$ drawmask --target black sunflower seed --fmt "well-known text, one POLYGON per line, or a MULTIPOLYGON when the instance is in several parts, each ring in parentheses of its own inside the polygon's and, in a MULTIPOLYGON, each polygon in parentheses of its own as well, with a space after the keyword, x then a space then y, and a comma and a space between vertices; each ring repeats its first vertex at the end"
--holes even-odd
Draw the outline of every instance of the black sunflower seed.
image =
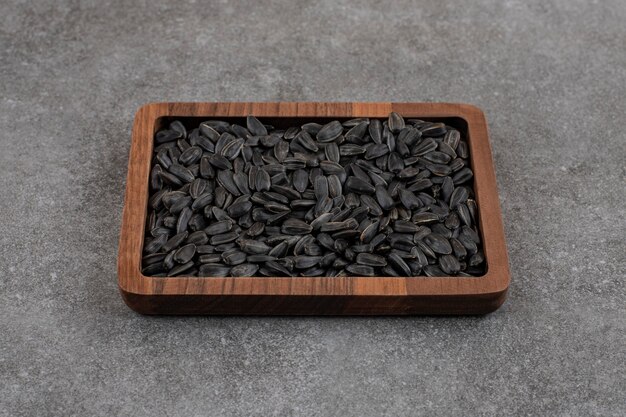
POLYGON ((294 259, 294 264, 295 268, 300 269, 306 269, 314 266, 319 264, 321 260, 321 256, 305 256, 299 255, 301 256, 296 256, 294 259))
POLYGON ((423 241, 431 248, 433 252, 440 254, 452 254, 452 248, 448 240, 444 237, 436 233, 432 233, 424 237, 423 241))
POLYGON ((250 263, 251 264, 241 264, 233 267, 230 271, 230 275, 234 277, 249 277, 254 276, 259 269, 258 265, 250 263))
POLYGON ((187 239, 186 242, 191 244, 198 245, 203 245, 207 243, 209 239, 205 232, 201 230, 199 230, 190 234, 187 239))
POLYGON ((345 267, 345 270, 350 273, 357 276, 373 276, 375 275, 375 271, 373 267, 367 265, 355 264, 350 264, 345 267))
POLYGON ((168 169, 169 172, 184 182, 190 183, 196 178, 191 171, 187 168, 183 166, 176 163, 172 163, 168 169))
POLYGON ((172 130, 163 130, 156 133, 155 138, 155 142, 158 143, 162 143, 169 142, 177 140, 183 136, 180 131, 172 130))
POLYGON ((318 141, 323 143, 326 142, 330 142, 336 139, 340 136, 343 131, 343 127, 339 121, 332 121, 325 125, 317 132, 316 137, 318 141))
POLYGON ((346 179, 345 185, 348 191, 352 191, 358 193, 364 193, 371 194, 375 193, 375 187, 368 181, 355 176, 351 176, 346 179))
POLYGON ((471 169, 469 168, 464 168, 456 172, 452 177, 452 179, 455 185, 466 183, 468 181, 473 178, 473 173, 471 169))
POLYGON ((449 205, 451 209, 452 209, 456 208, 459 204, 464 203, 466 202, 469 196, 469 193, 466 187, 460 186, 462 187, 459 187, 455 188, 451 195, 449 205))
POLYGON ((370 136, 371 137, 373 142, 378 144, 382 143, 382 125, 380 121, 381 120, 375 119, 370 122, 370 123, 368 127, 368 131, 370 136))
POLYGON ((176 227, 176 233, 178 234, 183 232, 187 230, 188 226, 188 223, 191 218, 193 214, 192 210, 188 207, 184 207, 180 212, 177 222, 176 227))
POLYGON ((199 161, 202 155, 203 151, 200 147, 195 146, 191 146, 184 151, 179 158, 179 162, 184 165, 188 166, 195 163, 199 161))
POLYGON ((217 263, 207 263, 199 266, 198 271, 198 276, 205 277, 225 277, 229 275, 232 267, 217 263))
POLYGON ((395 203, 393 199, 387 190, 383 185, 377 185, 375 188, 375 193, 377 201, 381 208, 385 210, 389 210, 394 207, 395 203))
POLYGON ((228 159, 221 155, 216 154, 212 154, 208 159, 209 159, 209 163, 215 167, 222 170, 228 170, 232 169, 232 164, 228 159))
POLYGON ((461 269, 461 265, 455 256, 447 254, 440 257, 439 260, 439 266, 442 271, 446 273, 451 275, 455 275, 459 273, 461 269))
POLYGON ((263 136, 269 134, 266 128, 255 116, 249 115, 246 120, 247 129, 252 135, 259 136, 263 136))
POLYGON ((404 189, 400 188, 398 191, 401 203, 409 210, 412 210, 420 207, 423 205, 420 199, 416 196, 414 192, 404 189))
POLYGON ((323 172, 327 175, 334 175, 332 174, 339 175, 345 175, 345 170, 339 163, 331 161, 325 160, 324 161, 320 161, 319 165, 323 172))
POLYGON ((222 253, 222 259, 227 265, 232 266, 239 265, 245 262, 247 255, 243 252, 235 248, 226 251, 222 253))
POLYGON ((307 234, 312 231, 312 226, 303 221, 298 219, 292 218, 288 218, 290 219, 285 220, 282 225, 281 230, 284 234, 291 235, 298 235, 307 234))
POLYGON ((246 200, 235 203, 231 204, 227 209, 228 215, 233 218, 239 218, 247 213, 251 210, 253 206, 252 202, 246 200))
POLYGON ((191 270, 193 270, 194 265, 194 261, 190 261, 186 263, 181 265, 178 265, 171 269, 168 273, 168 275, 172 276, 191 275, 191 270))
POLYGON ((366 150, 365 155, 365 159, 370 160, 378 158, 389 153, 390 149, 387 144, 381 143, 383 144, 375 144, 371 146, 366 150))
POLYGON ((401 257, 396 253, 391 253, 386 257, 389 263, 396 271, 404 276, 411 276, 411 269, 401 257))
POLYGON ((356 261, 358 264, 371 266, 376 267, 382 267, 388 264, 384 256, 382 256, 369 253, 359 253, 356 257, 356 261))
POLYGON ((436 214, 428 212, 424 212, 422 213, 418 213, 413 216, 412 215, 411 221, 419 225, 430 224, 439 221, 439 216, 436 214))
POLYGON ((196 246, 193 244, 187 244, 176 251, 174 257, 174 261, 180 264, 184 264, 188 262, 192 259, 196 252, 196 246))
POLYGON ((391 132, 396 133, 402 130, 405 126, 405 122, 402 116, 395 112, 391 112, 388 119, 388 125, 391 132))

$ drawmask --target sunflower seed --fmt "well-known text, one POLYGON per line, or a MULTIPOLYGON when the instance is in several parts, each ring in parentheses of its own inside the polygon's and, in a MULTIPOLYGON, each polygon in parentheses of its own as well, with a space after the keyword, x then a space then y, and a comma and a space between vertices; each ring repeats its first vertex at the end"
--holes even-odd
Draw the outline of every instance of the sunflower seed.
POLYGON ((306 167, 306 160, 301 158, 292 157, 288 157, 283 160, 283 166, 288 170, 295 170, 302 169, 306 167))
POLYGON ((308 185, 308 172, 302 169, 300 169, 293 172, 293 185, 296 190, 301 193, 305 191, 308 185))
POLYGON ((462 223, 468 226, 472 226, 472 219, 470 213, 466 204, 460 203, 457 207, 456 211, 459 219, 460 219, 462 223))
POLYGON ((476 266, 480 265, 484 262, 485 258, 483 253, 479 251, 472 255, 469 260, 468 264, 471 266, 476 266))
POLYGON ((371 194, 375 193, 375 188, 372 184, 367 181, 355 176, 351 176, 347 178, 345 185, 349 191, 353 191, 357 193, 364 193, 371 194))
POLYGON ((249 254, 267 254, 271 248, 263 242, 254 240, 243 239, 238 241, 238 243, 242 251, 249 254))
POLYGON ((443 144, 444 143, 449 146, 452 150, 456 150, 457 147, 460 141, 460 132, 456 130, 449 130, 445 135, 443 140, 443 144))
POLYGON ((451 209, 457 208, 456 207, 460 204, 466 202, 469 196, 469 193, 466 187, 459 187, 455 188, 451 195, 449 205, 451 209))
POLYGON ((436 233, 432 233, 424 237, 423 241, 431 248, 433 252, 440 254, 452 254, 452 248, 448 240, 444 237, 436 233))
POLYGON ((467 254, 467 250, 459 240, 455 238, 451 238, 450 241, 451 246, 455 257, 460 260, 464 260, 466 258, 467 254))
POLYGON ((314 208, 314 216, 318 217, 322 214, 327 212, 331 209, 333 205, 333 201, 328 197, 324 197, 326 198, 319 199, 316 204, 314 208))
POLYGON ((238 233, 234 232, 231 232, 227 233, 216 235, 210 237, 210 241, 211 245, 219 245, 232 242, 236 240, 239 236, 238 233))
POLYGON ((198 271, 198 276, 205 277, 225 277, 229 275, 232 267, 217 263, 207 263, 199 266, 198 271))
POLYGON ((393 199, 387 190, 383 185, 377 185, 375 188, 375 192, 376 198, 381 208, 385 210, 389 210, 394 207, 395 204, 393 199))
POLYGON ((420 127, 420 131, 421 131, 423 136, 428 136, 435 137, 440 136, 445 134, 447 130, 444 123, 431 123, 420 127))
POLYGON ((426 138, 426 139, 416 145, 412 150, 412 155, 418 156, 422 156, 437 149, 437 144, 434 140, 430 138, 426 138))
POLYGON ((201 230, 199 230, 190 234, 187 239, 187 243, 192 243, 195 245, 203 245, 207 243, 209 239, 205 232, 201 230))
POLYGON ((162 143, 174 141, 182 137, 183 137, 181 133, 181 132, 174 130, 163 130, 156 133, 155 138, 155 142, 158 143, 162 143))
POLYGON ((320 161, 319 165, 323 172, 328 175, 333 175, 331 174, 340 175, 345 175, 345 170, 339 163, 331 161, 325 160, 324 161, 320 161))
POLYGON ((263 136, 269 134, 266 128, 255 116, 249 115, 246 120, 247 130, 253 135, 259 136, 263 136))
POLYGON ((187 207, 184 207, 180 212, 177 222, 176 229, 176 233, 178 234, 183 232, 187 230, 189 220, 190 220, 193 213, 191 209, 187 207))
POLYGON ((281 230, 284 234, 291 235, 296 235, 309 234, 312 230, 312 226, 300 220, 292 218, 289 218, 283 222, 281 230))
POLYGON ((370 123, 368 127, 368 132, 373 141, 373 142, 378 144, 382 143, 382 125, 380 121, 381 120, 375 119, 370 122, 370 123))
POLYGON ((469 156, 469 148, 467 142, 463 141, 460 141, 455 149, 455 150, 457 154, 460 158, 467 159, 469 156))
POLYGON ((366 151, 365 155, 365 159, 370 160, 378 158, 390 152, 390 147, 389 149, 388 145, 383 143, 384 144, 375 144, 369 147, 366 151))
POLYGON ((185 274, 190 274, 190 270, 192 270, 194 266, 194 261, 190 261, 186 263, 181 265, 176 266, 169 271, 167 275, 174 276, 179 276, 185 274))
POLYGON ((315 192, 315 196, 318 201, 327 198, 329 195, 328 185, 328 181, 326 177, 322 176, 320 176, 315 179, 314 188, 315 192))
POLYGON ((455 256, 447 254, 440 257, 439 260, 439 266, 442 271, 446 273, 451 275, 455 275, 459 273, 461 269, 461 265, 455 256))
POLYGON ((213 236, 225 233, 231 230, 234 224, 232 220, 225 220, 223 221, 219 221, 210 225, 204 229, 205 233, 210 236, 213 236))
POLYGON ((239 265, 245 262, 247 255, 243 252, 236 249, 230 249, 222 253, 222 259, 227 265, 232 266, 239 265))
POLYGON ((200 161, 199 168, 200 176, 203 178, 209 179, 214 178, 215 174, 213 167, 210 162, 210 159, 207 157, 202 157, 200 161))
POLYGON ((420 199, 411 191, 402 188, 398 190, 401 203, 409 210, 412 210, 420 207, 423 205, 420 199))
POLYGON ((247 257, 247 261, 251 263, 264 263, 270 261, 275 261, 277 258, 273 256, 267 255, 248 255, 247 257))
POLYGON ((241 264, 233 267, 230 271, 230 275, 234 277, 249 277, 254 276, 259 269, 259 266, 255 264, 241 264))
POLYGON ((373 267, 367 265, 355 264, 351 264, 347 266, 346 265, 345 270, 350 273, 357 276, 373 276, 375 275, 375 271, 373 267))
POLYGON ((227 143, 224 146, 219 153, 219 154, 223 156, 227 159, 231 161, 235 159, 240 153, 244 145, 244 139, 240 138, 235 138, 237 139, 232 139, 227 143))
POLYGON ((368 209, 369 209, 369 213, 370 213, 376 216, 381 216, 383 213, 382 209, 375 199, 368 195, 361 195, 360 198, 362 205, 368 209))
POLYGON ((169 172, 184 182, 188 182, 189 183, 193 181, 195 177, 191 171, 187 168, 183 166, 176 163, 172 163, 168 169, 169 172))
POLYGON ((328 222, 321 225, 320 230, 323 232, 334 232, 349 229, 353 229, 358 225, 354 219, 344 221, 340 222, 328 222))
POLYGON ((233 218, 239 218, 247 213, 251 210, 253 206, 252 202, 248 201, 241 201, 236 203, 231 204, 227 209, 228 215, 233 218))
POLYGON ((371 266, 376 267, 382 267, 388 264, 383 256, 373 254, 369 253, 359 253, 356 257, 356 261, 358 264, 371 266))
POLYGON ((457 172, 453 175, 452 179, 455 185, 466 183, 468 181, 473 177, 473 173, 471 169, 469 168, 463 168, 457 172))
POLYGON ((343 131, 343 127, 339 121, 332 121, 325 125, 317 132, 316 137, 318 141, 323 143, 332 141, 336 139, 340 136, 343 131))
POLYGON ((418 225, 429 224, 439 221, 439 216, 433 213, 425 212, 421 213, 418 213, 413 216, 412 215, 411 221, 418 225))
POLYGON ((228 159, 221 155, 215 154, 214 154, 209 157, 209 163, 215 167, 222 170, 229 170, 233 168, 231 163, 228 159))
POLYGON ((414 233, 418 231, 419 230, 419 226, 409 221, 401 220, 396 220, 393 225, 393 228, 395 232, 402 233, 414 233))
POLYGON ((335 142, 331 142, 326 146, 324 150, 325 154, 327 160, 334 162, 339 163, 340 159, 340 153, 339 148, 335 142))
POLYGON ((269 191, 271 187, 271 180, 270 176, 267 171, 266 171, 262 169, 258 170, 256 174, 255 185, 254 185, 256 190, 259 191, 269 191))
POLYGON ((423 268, 423 270, 426 275, 426 276, 433 277, 442 277, 447 275, 438 267, 433 265, 428 265, 423 268))
POLYGON ((294 258, 294 262, 295 268, 300 269, 306 269, 314 266, 319 264, 321 260, 321 256, 297 256, 294 258))
POLYGON ((305 131, 301 131, 296 137, 292 143, 292 148, 296 144, 300 145, 308 151, 316 152, 320 149, 317 144, 313 139, 309 133, 305 131))
POLYGON ((217 253, 212 253, 214 254, 205 254, 201 255, 198 257, 198 261, 202 264, 209 263, 218 263, 222 261, 222 257, 221 254, 217 253))
POLYGON ((405 127, 405 122, 402 116, 395 112, 391 112, 389 115, 388 120, 388 124, 389 128, 393 133, 397 133, 405 127))
POLYGON ((387 256, 387 260, 389 263, 396 271, 404 276, 411 276, 411 270, 404 260, 396 253, 391 253, 387 256))
POLYGON ((196 252, 196 246, 193 244, 189 244, 184 246, 177 250, 174 256, 174 261, 180 264, 184 264, 188 262, 192 259, 196 252))
POLYGON ((434 151, 432 151, 427 153, 422 157, 425 159, 436 164, 447 164, 452 158, 448 155, 442 152, 434 151))
POLYGON ((191 146, 184 151, 179 158, 179 162, 184 165, 188 166, 195 163, 199 161, 201 157, 203 152, 201 148, 196 146, 191 146))

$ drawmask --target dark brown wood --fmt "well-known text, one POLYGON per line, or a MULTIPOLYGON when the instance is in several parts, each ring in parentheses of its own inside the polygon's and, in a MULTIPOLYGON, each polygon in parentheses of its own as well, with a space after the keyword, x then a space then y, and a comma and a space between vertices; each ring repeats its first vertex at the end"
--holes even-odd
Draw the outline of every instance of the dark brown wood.
POLYGON ((485 117, 481 110, 471 105, 442 103, 281 103, 152 103, 141 107, 136 114, 133 129, 118 259, 118 284, 124 300, 133 310, 145 314, 187 314, 324 315, 485 314, 495 310, 505 301, 510 275, 494 169, 485 117), (392 110, 406 117, 440 120, 459 128, 468 138, 474 175, 474 188, 479 209, 479 223, 488 270, 485 276, 472 278, 462 277, 317 277, 271 278, 231 277, 217 278, 183 277, 152 278, 142 275, 140 267, 147 207, 149 175, 154 133, 166 120, 179 117, 218 118, 243 118, 250 114, 270 120, 277 125, 289 123, 294 119, 303 120, 356 117, 386 118, 392 110))

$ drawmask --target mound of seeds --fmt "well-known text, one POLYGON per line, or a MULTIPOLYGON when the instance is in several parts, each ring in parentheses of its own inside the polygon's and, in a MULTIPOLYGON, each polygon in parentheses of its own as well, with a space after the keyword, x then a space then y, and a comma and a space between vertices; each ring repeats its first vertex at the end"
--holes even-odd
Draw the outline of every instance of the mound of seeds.
POLYGON ((197 126, 187 126, 178 120, 156 133, 153 164, 150 175, 150 195, 142 271, 149 276, 442 276, 477 276, 485 273, 485 262, 477 226, 477 207, 471 185, 473 174, 469 164, 468 146, 458 130, 443 124, 414 119, 405 120, 398 113, 390 113, 388 120, 360 118, 342 122, 335 120, 323 125, 313 122, 278 130, 249 115, 245 126, 210 119, 197 126))

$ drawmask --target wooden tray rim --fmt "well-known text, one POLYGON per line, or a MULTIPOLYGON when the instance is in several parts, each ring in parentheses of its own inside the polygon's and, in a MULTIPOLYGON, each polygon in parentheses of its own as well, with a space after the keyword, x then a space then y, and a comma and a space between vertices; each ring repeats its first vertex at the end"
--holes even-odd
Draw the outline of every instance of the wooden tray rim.
POLYGON ((156 102, 141 106, 136 114, 133 127, 118 262, 118 282, 120 290, 127 294, 156 296, 163 295, 260 295, 381 297, 457 295, 493 295, 505 293, 509 286, 510 275, 491 149, 485 117, 482 111, 473 105, 457 103, 327 102, 156 102), (390 111, 396 111, 405 117, 446 118, 454 117, 464 119, 468 127, 470 155, 475 174, 475 189, 480 215, 481 230, 484 237, 484 250, 489 270, 484 276, 475 278, 459 277, 277 277, 272 278, 236 277, 213 278, 199 277, 173 277, 157 278, 144 276, 140 271, 141 253, 147 209, 149 173, 155 123, 159 117, 244 117, 250 114, 260 117, 374 117, 385 118, 390 111))

